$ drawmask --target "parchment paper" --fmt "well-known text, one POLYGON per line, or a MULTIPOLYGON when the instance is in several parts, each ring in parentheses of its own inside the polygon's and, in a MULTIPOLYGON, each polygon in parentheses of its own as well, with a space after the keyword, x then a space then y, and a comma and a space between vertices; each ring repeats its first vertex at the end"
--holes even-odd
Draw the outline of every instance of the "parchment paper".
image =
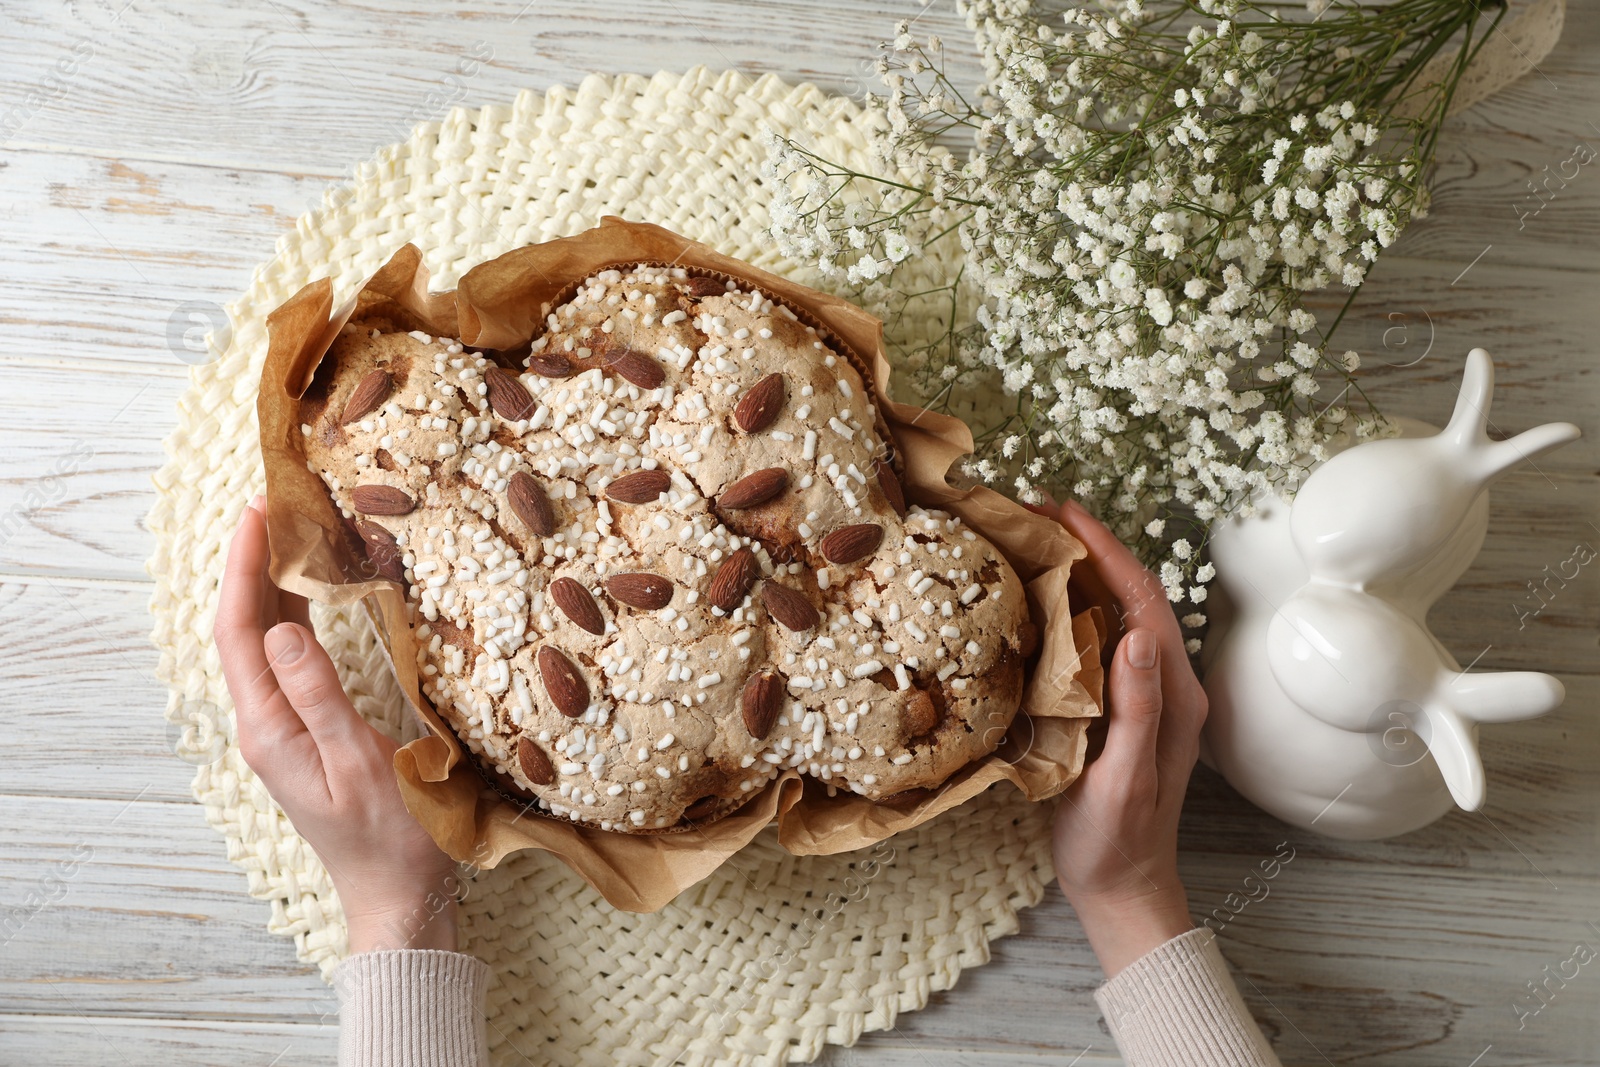
POLYGON ((951 464, 974 447, 969 428, 954 418, 890 400, 881 322, 847 302, 779 278, 659 227, 608 217, 598 227, 572 237, 514 250, 470 270, 453 293, 431 293, 419 249, 405 245, 342 307, 335 309, 328 279, 309 284, 268 316, 269 346, 258 401, 273 579, 280 587, 335 606, 362 601, 373 617, 402 690, 429 732, 398 751, 394 765, 408 810, 451 857, 488 869, 512 852, 535 847, 560 857, 620 910, 653 912, 709 874, 776 819, 780 843, 793 854, 831 854, 859 849, 934 818, 999 782, 1009 782, 1032 802, 1054 797, 1074 782, 1084 763, 1088 722, 1101 713, 1100 615, 1092 609, 1072 615, 1067 589, 1069 570, 1086 549, 1061 526, 984 487, 956 490, 945 480, 951 464), (789 769, 736 811, 714 822, 672 833, 630 834, 580 826, 514 802, 486 784, 446 724, 419 691, 411 615, 399 585, 379 577, 318 476, 305 467, 297 404, 343 324, 378 316, 479 348, 510 350, 542 332, 545 315, 584 279, 602 269, 642 262, 667 264, 729 276, 761 290, 831 337, 873 385, 882 429, 895 446, 907 501, 951 512, 993 543, 1022 578, 1040 649, 1028 668, 1021 707, 1000 749, 958 771, 937 790, 884 804, 845 791, 829 797, 825 785, 789 769))

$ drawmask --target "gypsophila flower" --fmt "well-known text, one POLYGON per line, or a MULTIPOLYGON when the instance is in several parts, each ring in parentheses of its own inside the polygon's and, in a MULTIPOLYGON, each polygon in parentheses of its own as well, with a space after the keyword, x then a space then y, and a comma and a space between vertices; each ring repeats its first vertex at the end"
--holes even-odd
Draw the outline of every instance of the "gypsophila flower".
POLYGON ((886 91, 868 101, 880 131, 871 152, 882 173, 866 174, 835 165, 794 142, 768 136, 763 179, 776 189, 769 228, 778 249, 885 319, 892 360, 923 403, 959 413, 973 424, 978 451, 963 470, 1036 501, 1042 488, 1069 487, 1155 570, 1169 599, 1201 604, 1215 570, 1203 557, 1207 523, 1252 511, 1260 493, 1291 493, 1337 432, 1362 437, 1390 431, 1351 386, 1360 355, 1331 349, 1304 296, 1331 286, 1359 287, 1373 261, 1428 204, 1423 178, 1458 69, 1437 84, 1418 84, 1412 58, 1481 41, 1505 7, 1433 0, 1364 7, 1313 0, 1298 22, 1286 8, 1243 0, 1109 0, 1046 17, 1028 0, 957 0, 983 64, 978 89, 946 78, 942 42, 919 43, 902 24, 877 66, 886 91), (947 147, 961 130, 973 138, 964 156, 947 147), (942 257, 922 254, 935 247, 960 249, 942 257))

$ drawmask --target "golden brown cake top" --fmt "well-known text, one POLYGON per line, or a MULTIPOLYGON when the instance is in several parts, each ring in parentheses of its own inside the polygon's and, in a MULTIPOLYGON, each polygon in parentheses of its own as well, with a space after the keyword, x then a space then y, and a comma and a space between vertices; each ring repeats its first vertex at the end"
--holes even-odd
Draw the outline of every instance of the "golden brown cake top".
POLYGON ((374 562, 404 582, 417 619, 423 691, 481 762, 557 816, 616 830, 658 830, 730 809, 789 766, 873 799, 936 784, 997 745, 1020 700, 1024 600, 1019 579, 989 543, 949 515, 905 506, 886 456, 871 392, 849 360, 764 294, 669 268, 641 266, 597 274, 551 315, 515 371, 450 340, 363 324, 338 338, 305 405, 307 458, 369 545, 374 562))

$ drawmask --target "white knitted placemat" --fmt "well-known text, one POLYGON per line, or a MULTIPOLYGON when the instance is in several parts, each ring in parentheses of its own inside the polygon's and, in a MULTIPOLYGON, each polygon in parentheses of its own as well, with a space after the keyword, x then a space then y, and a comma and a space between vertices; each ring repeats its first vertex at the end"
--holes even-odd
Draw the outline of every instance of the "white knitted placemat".
MULTIPOLYGON (((524 91, 512 105, 456 112, 386 149, 287 233, 230 310, 232 335, 220 357, 192 371, 149 522, 159 545, 152 561, 154 634, 181 756, 198 765, 192 788, 256 897, 271 903, 270 931, 293 936, 299 956, 329 972, 347 950, 342 913, 324 869, 238 755, 228 697, 209 632, 227 543, 244 503, 263 488, 254 411, 268 312, 310 280, 329 275, 341 301, 406 241, 421 247, 436 288, 451 288, 466 269, 511 248, 579 232, 609 213, 663 225, 765 269, 815 281, 760 242, 770 191, 759 182, 764 124, 858 170, 870 169, 866 122, 855 104, 810 87, 697 69, 684 74, 586 79, 576 90, 524 91)), ((463 907, 463 947, 492 965, 488 1034, 496 1063, 548 1062, 566 1065, 769 1064, 812 1061, 827 1043, 852 1044, 863 1031, 884 1029, 988 957, 988 941, 1017 931, 1017 911, 1037 903, 1050 876, 1049 805, 1030 805, 1004 786, 871 850, 834 857, 791 857, 769 832, 657 915, 619 913, 557 859, 525 852, 474 879, 463 907)), ((363 613, 314 609, 316 627, 361 714, 397 738, 412 727, 363 613)))

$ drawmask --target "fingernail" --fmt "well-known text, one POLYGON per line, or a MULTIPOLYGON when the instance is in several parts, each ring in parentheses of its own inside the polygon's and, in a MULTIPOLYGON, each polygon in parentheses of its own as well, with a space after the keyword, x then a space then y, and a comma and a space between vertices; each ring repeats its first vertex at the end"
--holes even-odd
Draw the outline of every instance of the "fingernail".
POLYGON ((257 494, 251 501, 249 506, 253 509, 264 514, 265 504, 265 498, 264 494, 257 494))
POLYGON ((290 623, 283 623, 272 628, 266 635, 266 645, 272 665, 283 666, 291 665, 301 658, 305 650, 305 642, 299 631, 299 627, 290 623))
POLYGON ((1155 666, 1158 649, 1157 641, 1152 633, 1144 629, 1136 629, 1129 633, 1126 639, 1128 647, 1127 660, 1131 667, 1142 670, 1147 670, 1155 666))

